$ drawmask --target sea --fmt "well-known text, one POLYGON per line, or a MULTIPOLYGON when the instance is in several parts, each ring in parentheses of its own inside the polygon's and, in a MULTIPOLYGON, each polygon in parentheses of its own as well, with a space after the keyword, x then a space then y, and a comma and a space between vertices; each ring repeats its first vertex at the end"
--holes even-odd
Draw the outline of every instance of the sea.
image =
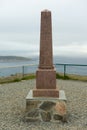
MULTIPOLYGON (((5 77, 13 75, 20 74, 20 73, 23 74, 35 73, 38 68, 39 62, 39 58, 36 56, 32 57, 31 56, 30 60, 27 60, 23 61, 25 60, 21 61, 23 60, 11 61, 13 60, 9 61, 0 61, 0 77, 5 77)), ((86 76, 87 74, 87 58, 85 57, 70 57, 54 56, 54 58, 53 63, 56 69, 56 72, 59 72, 64 73, 64 64, 66 64, 66 74, 71 74, 82 75, 86 76)))

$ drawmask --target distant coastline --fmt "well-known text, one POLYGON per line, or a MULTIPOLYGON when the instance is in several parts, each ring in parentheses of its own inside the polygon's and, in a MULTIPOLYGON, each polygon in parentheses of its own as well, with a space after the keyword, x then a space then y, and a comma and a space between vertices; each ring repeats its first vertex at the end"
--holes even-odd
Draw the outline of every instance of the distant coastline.
MULTIPOLYGON (((35 73, 38 67, 39 61, 39 57, 35 56, 37 57, 33 57, 33 56, 29 58, 20 56, 0 56, 0 77, 4 77, 2 76, 6 77, 11 75, 20 74, 18 73, 23 73, 23 71, 24 71, 25 74, 30 73, 28 74, 32 73, 35 73), (23 66, 24 66, 24 70, 23 70, 23 66), (34 65, 36 66, 31 66, 34 65), (18 66, 20 67, 17 67, 18 66)), ((53 64, 72 64, 87 65, 87 58, 82 58, 78 57, 80 58, 72 57, 66 57, 54 56, 54 59, 53 64)), ((67 66, 66 69, 66 73, 69 74, 85 75, 87 75, 87 66, 67 66)), ((55 65, 56 69, 56 73, 57 72, 63 73, 64 71, 64 66, 62 65, 55 65)))
POLYGON ((24 61, 28 61, 32 59, 24 57, 18 56, 0 56, 0 62, 12 62, 19 61, 17 62, 24 61))
MULTIPOLYGON (((18 64, 20 62, 25 62, 23 63, 24 65, 26 61, 27 63, 28 61, 31 65, 32 62, 36 64, 40 63, 39 62, 39 56, 29 56, 31 57, 27 56, 29 57, 21 56, 0 56, 0 63, 7 63, 5 62, 9 63, 13 62, 12 63, 16 62, 18 64)), ((66 56, 68 57, 64 56, 54 56, 53 59, 53 64, 57 64, 55 63, 59 64, 57 63, 66 64, 80 64, 87 65, 87 57, 70 57, 66 56)))

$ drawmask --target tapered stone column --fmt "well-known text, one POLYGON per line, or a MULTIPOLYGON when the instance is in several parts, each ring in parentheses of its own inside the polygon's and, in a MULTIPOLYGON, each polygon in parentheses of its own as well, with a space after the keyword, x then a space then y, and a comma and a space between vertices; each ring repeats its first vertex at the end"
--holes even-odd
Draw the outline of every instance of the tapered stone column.
POLYGON ((42 69, 53 69, 53 60, 52 45, 52 29, 51 16, 51 12, 47 10, 45 10, 41 12, 41 23, 40 38, 40 53, 39 68, 42 69))
POLYGON ((33 96, 36 97, 59 97, 59 92, 56 88, 56 73, 55 69, 53 65, 53 59, 52 44, 52 27, 51 12, 47 10, 45 10, 41 12, 41 23, 40 38, 40 52, 39 65, 38 69, 36 73, 36 87, 33 91, 33 96))

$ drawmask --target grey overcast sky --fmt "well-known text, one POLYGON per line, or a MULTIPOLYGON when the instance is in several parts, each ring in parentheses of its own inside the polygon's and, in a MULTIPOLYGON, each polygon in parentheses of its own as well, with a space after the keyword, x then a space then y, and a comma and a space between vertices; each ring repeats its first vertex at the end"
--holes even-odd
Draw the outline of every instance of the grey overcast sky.
POLYGON ((87 0, 0 0, 0 55, 23 55, 28 56, 34 54, 32 55, 36 55, 39 53, 40 29, 40 14, 42 10, 46 9, 51 10, 52 14, 53 40, 53 47, 54 55, 67 56, 74 56, 87 57, 87 0))

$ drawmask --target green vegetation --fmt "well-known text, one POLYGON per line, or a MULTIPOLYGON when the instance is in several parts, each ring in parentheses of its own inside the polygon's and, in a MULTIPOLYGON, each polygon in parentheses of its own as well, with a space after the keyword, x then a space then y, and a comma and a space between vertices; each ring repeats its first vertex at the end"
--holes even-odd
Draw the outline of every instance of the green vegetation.
POLYGON ((83 81, 87 81, 87 76, 83 76, 71 74, 68 74, 64 76, 65 75, 61 73, 57 73, 56 76, 57 79, 70 80, 74 80, 83 81))
POLYGON ((12 81, 14 82, 20 82, 22 80, 19 78, 17 78, 12 81))
POLYGON ((57 73, 56 75, 56 79, 58 79, 69 80, 71 78, 68 76, 64 76, 61 74, 57 73))
POLYGON ((31 75, 25 76, 21 79, 24 80, 35 79, 37 77, 33 74, 31 75))
MULTIPOLYGON (((17 75, 13 75, 8 77, 1 77, 0 80, 0 84, 6 83, 19 82, 22 80, 26 80, 35 79, 36 77, 36 75, 34 74, 28 74, 24 75, 20 74, 15 74, 17 75)), ((87 81, 87 76, 82 76, 78 75, 68 74, 64 76, 65 75, 61 73, 57 73, 56 75, 56 79, 69 80, 74 80, 83 81, 87 81)))
POLYGON ((36 75, 35 77, 35 74, 21 75, 23 74, 15 74, 17 75, 12 75, 8 77, 1 77, 0 80, 0 84, 6 83, 19 82, 22 80, 24 80, 35 79, 36 75))

